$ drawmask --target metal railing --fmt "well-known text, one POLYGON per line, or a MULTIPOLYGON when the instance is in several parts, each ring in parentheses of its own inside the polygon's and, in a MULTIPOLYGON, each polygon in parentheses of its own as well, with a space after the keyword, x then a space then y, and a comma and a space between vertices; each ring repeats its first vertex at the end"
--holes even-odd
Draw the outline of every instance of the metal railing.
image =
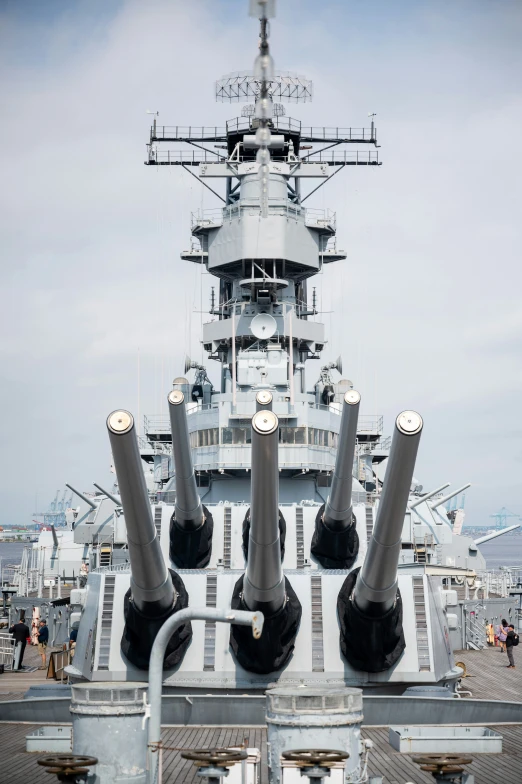
MULTIPOLYGON (((285 115, 271 119, 271 127, 275 130, 297 134, 307 141, 315 140, 319 141, 340 140, 353 141, 376 142, 377 133, 375 126, 358 128, 346 127, 302 127, 301 122, 285 115)), ((151 127, 151 140, 179 140, 192 139, 222 141, 226 139, 227 134, 235 134, 255 130, 250 117, 239 117, 228 121, 225 127, 215 126, 162 126, 157 124, 151 127)))
POLYGON ((0 664, 4 665, 5 670, 12 669, 14 654, 14 640, 8 632, 0 632, 0 664))
POLYGON ((328 209, 307 208, 305 211, 305 224, 308 226, 326 226, 332 227, 334 231, 336 227, 336 213, 328 209))
POLYGON ((148 162, 161 162, 176 165, 198 165, 201 163, 226 163, 227 157, 216 153, 190 150, 176 150, 158 151, 150 147, 149 152, 148 162))
MULTIPOLYGON (((152 146, 149 147, 148 164, 160 163, 172 165, 182 165, 195 166, 204 163, 227 163, 227 156, 209 151, 191 150, 169 150, 161 151, 152 146)), ((335 151, 329 150, 315 152, 300 160, 304 163, 325 163, 329 165, 379 165, 379 158, 378 151, 353 151, 339 150, 335 151)), ((239 156, 234 158, 234 164, 252 160, 251 156, 239 156)), ((292 165, 295 161, 284 159, 284 161, 292 165)))
POLYGON ((157 125, 151 127, 151 138, 160 140, 163 139, 179 140, 190 139, 204 139, 220 141, 225 140, 227 131, 224 127, 212 126, 161 126, 157 125))
POLYGON ((102 566, 97 567, 91 571, 97 574, 110 572, 125 573, 130 573, 131 568, 129 563, 122 563, 120 564, 113 564, 102 566))
POLYGON ((325 163, 337 165, 346 165, 353 164, 358 165, 379 164, 378 151, 357 151, 351 152, 343 150, 329 150, 325 152, 319 151, 312 154, 305 160, 310 163, 325 163))
POLYGON ((360 128, 324 127, 313 127, 301 127, 301 135, 306 141, 310 139, 328 141, 332 139, 339 140, 355 141, 359 140, 371 142, 376 141, 376 126, 368 128, 360 128))
POLYGON ((169 418, 159 415, 144 415, 143 421, 145 432, 165 432, 170 433, 171 427, 169 418))
MULTIPOLYGON (((270 127, 275 130, 297 134, 301 133, 301 122, 286 116, 278 116, 271 119, 270 127)), ((226 132, 230 134, 235 134, 251 130, 255 131, 250 118, 238 117, 226 122, 226 132)))
MULTIPOLYGON (((465 648, 480 650, 486 647, 487 643, 486 628, 485 622, 481 615, 478 616, 481 620, 476 619, 476 612, 468 606, 463 608, 464 610, 465 627, 464 631, 465 635, 465 648)), ((482 608, 482 606, 477 606, 477 614, 482 608)))

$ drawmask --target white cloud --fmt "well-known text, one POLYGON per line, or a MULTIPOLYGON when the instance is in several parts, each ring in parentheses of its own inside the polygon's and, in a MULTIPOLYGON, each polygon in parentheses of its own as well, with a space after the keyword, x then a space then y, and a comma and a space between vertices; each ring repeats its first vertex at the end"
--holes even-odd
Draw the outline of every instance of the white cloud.
MULTIPOLYGON (((50 499, 58 482, 69 481, 86 487, 109 466, 104 420, 111 408, 137 405, 137 351, 140 346, 142 373, 142 411, 159 407, 162 384, 179 373, 184 352, 200 357, 197 335, 211 280, 200 281, 197 268, 179 260, 179 251, 188 245, 190 211, 217 202, 186 173, 170 167, 152 171, 143 165, 150 109, 160 111, 160 123, 221 124, 241 107, 213 104, 213 80, 223 73, 251 66, 257 38, 256 22, 247 17, 246 4, 155 0, 146 4, 133 0, 85 26, 75 9, 45 25, 45 19, 12 19, 4 36, 1 97, 8 109, 0 127, 2 169, 6 185, 0 198, 3 257, 0 271, 2 408, 5 413, 2 500, 5 521, 29 521, 35 492, 50 499)), ((320 300, 331 335, 327 359, 342 352, 347 374, 363 392, 365 410, 384 411, 389 428, 401 408, 418 407, 426 421, 417 473, 425 484, 475 482, 468 496, 469 513, 478 523, 502 505, 522 510, 519 476, 521 457, 516 427, 522 379, 520 372, 520 165, 514 145, 522 114, 521 9, 515 2, 400 6, 333 3, 322 7, 290 0, 271 24, 276 66, 310 75, 315 81, 314 104, 287 110, 308 125, 361 125, 376 110, 384 164, 379 170, 344 171, 308 203, 338 209, 339 245, 348 251, 348 261, 328 268, 316 282, 320 300)))

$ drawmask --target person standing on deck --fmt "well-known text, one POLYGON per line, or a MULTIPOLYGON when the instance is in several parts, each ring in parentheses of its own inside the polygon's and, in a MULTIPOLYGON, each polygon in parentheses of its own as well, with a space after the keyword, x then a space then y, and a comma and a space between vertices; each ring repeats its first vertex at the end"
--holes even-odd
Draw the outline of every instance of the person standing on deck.
POLYGON ((498 629, 498 639, 502 653, 506 651, 506 640, 508 628, 507 620, 502 619, 501 623, 498 629))
POLYGON ((44 670, 47 668, 46 657, 46 652, 49 636, 49 632, 45 620, 41 619, 39 628, 38 633, 38 652, 40 653, 42 660, 42 665, 38 668, 44 670))
POLYGON ((509 661, 508 668, 515 668, 513 653, 513 647, 518 645, 518 635, 515 633, 514 624, 509 624, 506 640, 506 649, 509 661))
POLYGON ((24 653, 28 639, 30 639, 30 631, 28 627, 25 623, 25 618, 21 617, 20 621, 10 627, 9 632, 13 635, 15 642, 15 649, 19 642, 21 645, 20 657, 19 657, 17 670, 22 670, 22 664, 24 653))

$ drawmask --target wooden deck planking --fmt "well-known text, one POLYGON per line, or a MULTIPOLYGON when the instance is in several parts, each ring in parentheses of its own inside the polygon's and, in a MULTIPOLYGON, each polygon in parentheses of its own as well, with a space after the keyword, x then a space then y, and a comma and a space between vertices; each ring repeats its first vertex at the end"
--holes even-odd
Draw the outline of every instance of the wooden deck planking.
POLYGON ((514 648, 515 670, 507 669, 508 660, 506 654, 500 652, 500 648, 496 647, 488 648, 481 651, 461 651, 455 652, 455 661, 461 661, 466 665, 467 671, 472 677, 462 678, 461 688, 471 690, 473 699, 502 700, 513 702, 522 702, 522 646, 514 648))
MULTIPOLYGON (((220 727, 166 727, 162 733, 166 748, 163 754, 163 784, 196 784, 197 767, 190 762, 182 759, 180 749, 201 747, 206 748, 241 745, 246 737, 249 746, 260 748, 262 753, 261 784, 268 784, 266 730, 262 728, 220 727)), ((462 679, 462 687, 471 691, 473 698, 522 702, 522 650, 514 649, 515 661, 520 657, 520 665, 514 670, 507 670, 507 656, 494 647, 483 651, 462 651, 455 654, 455 660, 464 662, 471 677, 462 679)), ((35 763, 40 754, 26 754, 25 749, 25 736, 40 725, 0 724, 0 784, 49 783, 50 777, 35 763)), ((427 784, 434 779, 422 772, 409 756, 396 752, 388 744, 388 728, 363 728, 363 737, 371 739, 375 744, 370 753, 370 772, 384 776, 385 784, 404 784, 407 780, 417 784, 427 784)), ((522 781, 522 725, 507 725, 496 728, 504 737, 503 755, 477 755, 467 770, 475 775, 477 784, 489 784, 498 780, 499 766, 508 771, 512 781, 522 781)), ((41 671, 19 673, 7 672, 0 676, 0 700, 19 699, 30 685, 46 682, 46 673, 41 671)), ((25 665, 38 666, 39 658, 36 647, 28 646, 24 658, 25 665)))
MULTIPOLYGON (((267 784, 266 749, 266 729, 254 729, 203 727, 170 727, 163 730, 165 748, 163 759, 163 784, 190 784, 199 782, 197 768, 192 762, 182 759, 180 749, 200 747, 211 748, 219 744, 238 746, 246 737, 249 746, 263 748, 262 763, 262 784, 267 784)), ((50 778, 43 768, 37 766, 38 753, 32 754, 25 753, 25 736, 40 725, 1 724, 0 729, 0 784, 49 784, 50 778)), ((373 775, 383 775, 385 784, 404 784, 408 781, 414 784, 431 784, 433 780, 431 776, 421 771, 413 761, 411 756, 394 751, 388 743, 388 728, 363 728, 362 736, 372 740, 375 744, 370 753, 369 769, 373 775)), ((467 767, 468 772, 474 774, 476 784, 489 784, 501 780, 499 773, 500 766, 510 774, 506 780, 515 782, 522 781, 522 725, 506 725, 491 728, 500 732, 504 739, 504 750, 502 755, 475 755, 472 764, 467 767)))
MULTIPOLYGON (((23 670, 20 672, 14 672, 10 670, 6 670, 0 677, 0 700, 11 700, 20 699, 31 686, 53 681, 47 678, 47 671, 37 669, 33 671, 23 670)), ((36 646, 31 645, 27 645, 24 653, 23 666, 31 668, 38 668, 41 663, 41 658, 36 646)), ((47 663, 49 663, 49 654, 53 651, 61 650, 63 646, 49 646, 47 652, 47 663)))

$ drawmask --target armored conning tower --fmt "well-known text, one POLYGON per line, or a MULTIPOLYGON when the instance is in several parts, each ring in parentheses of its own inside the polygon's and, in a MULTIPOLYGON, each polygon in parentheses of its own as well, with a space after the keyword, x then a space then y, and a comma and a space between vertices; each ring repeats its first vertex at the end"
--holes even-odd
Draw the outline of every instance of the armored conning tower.
POLYGON ((169 419, 146 419, 145 436, 137 439, 134 426, 123 430, 133 444, 132 465, 118 455, 121 435, 109 429, 123 506, 114 511, 115 543, 129 553, 128 563, 95 569, 89 576, 88 590, 75 596, 82 618, 72 676, 101 680, 144 679, 144 661, 135 662, 125 645, 131 605, 144 616, 139 593, 155 597, 141 628, 154 637, 154 612, 175 612, 182 584, 188 604, 262 609, 266 619, 261 641, 212 623, 196 626, 178 648, 178 663, 165 662, 165 685, 171 689, 209 692, 262 691, 270 682, 365 686, 374 690, 400 693, 410 684, 450 684, 457 676, 449 644, 442 580, 402 546, 421 518, 409 505, 417 484, 412 476, 423 419, 406 410, 397 419, 391 452, 383 440, 380 420, 358 413, 362 400, 350 381, 334 379, 342 370, 341 359, 323 364, 317 382, 307 386, 305 362, 321 357, 327 339, 307 283, 324 265, 347 258, 336 246, 336 215, 304 206, 310 196, 344 166, 379 166, 375 124, 367 128, 307 128, 285 115, 280 101, 308 101, 313 87, 305 77, 275 72, 268 45, 267 3, 251 3, 260 17, 260 46, 253 72, 232 74, 216 83, 217 100, 253 100, 240 117, 226 123, 226 128, 159 125, 154 119, 146 163, 151 166, 181 165, 213 191, 224 206, 192 216, 192 246, 180 258, 206 268, 219 281, 219 298, 211 300, 211 320, 204 325, 202 342, 210 360, 219 362, 219 380, 214 387, 204 366, 187 359, 184 372, 195 371, 194 381, 178 376, 168 396, 169 419), (155 487, 149 494, 149 513, 136 461, 138 443, 143 463, 154 470, 155 487), (184 146, 179 151, 162 149, 172 141, 184 146), (384 482, 375 466, 387 464, 384 482), (216 189, 220 178, 225 184, 223 196, 216 189), (149 564, 144 553, 155 553, 149 564))

